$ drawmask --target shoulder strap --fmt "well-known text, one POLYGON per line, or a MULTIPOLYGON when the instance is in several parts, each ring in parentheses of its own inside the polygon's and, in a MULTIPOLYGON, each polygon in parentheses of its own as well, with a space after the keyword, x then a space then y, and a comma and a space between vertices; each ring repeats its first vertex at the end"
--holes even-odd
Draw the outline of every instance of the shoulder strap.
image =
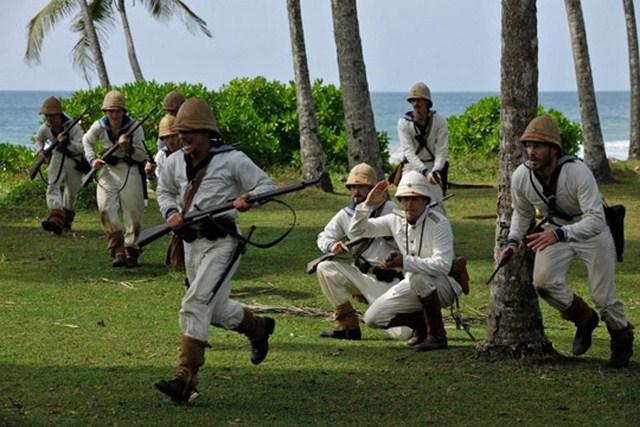
POLYGON ((427 146, 427 140, 430 134, 433 124, 434 119, 435 111, 429 111, 427 121, 427 125, 423 133, 414 120, 414 128, 418 133, 415 137, 419 144, 418 148, 416 150, 415 155, 419 154, 422 149, 426 149, 431 157, 430 161, 435 160, 435 156, 427 146))
MULTIPOLYGON (((569 221, 573 220, 574 216, 578 216, 582 214, 571 215, 559 209, 556 205, 556 196, 558 180, 562 167, 567 163, 571 163, 575 161, 575 158, 571 156, 562 156, 558 161, 558 163, 552 175, 551 180, 548 186, 543 185, 542 194, 537 188, 533 179, 534 172, 528 167, 528 160, 525 164, 529 170, 529 176, 531 184, 534 190, 545 204, 548 206, 550 214, 559 218, 565 221, 569 221)), ((553 223, 550 218, 548 221, 553 223)), ((539 179, 538 181, 542 183, 539 179)))

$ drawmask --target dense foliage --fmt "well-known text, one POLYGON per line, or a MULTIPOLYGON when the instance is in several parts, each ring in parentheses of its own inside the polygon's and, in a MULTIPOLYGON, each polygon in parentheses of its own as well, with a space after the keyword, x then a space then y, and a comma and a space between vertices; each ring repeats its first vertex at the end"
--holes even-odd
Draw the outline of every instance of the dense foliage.
MULTIPOLYGON (((212 107, 225 142, 236 146, 247 154, 261 167, 299 165, 299 133, 295 86, 292 81, 287 84, 258 77, 253 79, 244 78, 233 80, 216 91, 209 90, 201 84, 173 83, 160 84, 153 81, 128 83, 116 88, 123 93, 130 116, 140 119, 155 108, 155 112, 144 126, 147 146, 152 153, 156 153, 157 125, 164 113, 161 108, 164 97, 171 90, 178 90, 187 98, 195 96, 207 101, 212 107)), ((347 140, 344 125, 344 114, 341 93, 334 85, 324 85, 320 79, 312 87, 318 121, 318 132, 328 163, 344 168, 347 164, 347 140)), ((83 122, 84 128, 103 115, 100 109, 106 91, 102 88, 76 91, 70 99, 62 99, 66 111, 72 116, 90 108, 83 122)), ((381 134, 381 151, 387 153, 388 138, 381 134)))
MULTIPOLYGON (((500 109, 501 105, 500 98, 496 96, 483 98, 468 107, 462 115, 448 117, 449 137, 449 150, 452 155, 466 155, 471 154, 485 156, 497 156, 499 152, 500 109)), ((542 106, 538 106, 538 115, 546 114, 553 118, 559 126, 561 133, 562 146, 564 153, 572 155, 577 153, 583 137, 580 124, 569 120, 559 111, 552 109, 547 110, 542 106)))

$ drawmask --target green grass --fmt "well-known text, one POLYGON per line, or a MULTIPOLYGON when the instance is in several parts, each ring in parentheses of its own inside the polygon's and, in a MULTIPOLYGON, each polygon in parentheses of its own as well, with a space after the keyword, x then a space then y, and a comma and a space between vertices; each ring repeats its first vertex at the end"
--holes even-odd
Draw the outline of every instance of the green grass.
MULTIPOLYGON (((200 372, 200 396, 192 406, 177 406, 153 389, 153 380, 171 376, 175 369, 181 336, 176 318, 183 289, 183 274, 162 264, 168 236, 152 244, 143 252, 139 269, 112 269, 95 211, 79 212, 74 234, 55 236, 44 233, 39 225, 45 213, 24 215, 22 209, 0 212, 0 426, 116 426, 236 425, 241 426, 444 425, 469 426, 556 425, 635 426, 640 418, 640 364, 635 357, 629 369, 615 370, 602 367, 609 356, 608 335, 602 324, 595 332, 594 345, 585 358, 568 357, 552 364, 519 360, 491 362, 476 357, 475 343, 446 316, 450 350, 417 354, 401 342, 384 340, 382 331, 364 327, 362 342, 348 342, 320 339, 317 332, 335 327, 328 315, 330 307, 322 295, 315 277, 305 274, 306 263, 319 255, 314 239, 330 217, 350 200, 342 184, 336 180, 337 194, 325 194, 313 189, 284 197, 296 210, 299 224, 279 246, 265 250, 250 248, 233 280, 233 297, 245 304, 320 309, 328 314, 319 316, 272 313, 278 322, 268 358, 257 368, 250 363, 248 340, 234 332, 212 328, 205 364, 200 372)), ((478 341, 484 337, 484 317, 489 299, 489 288, 484 284, 493 269, 494 219, 473 219, 494 214, 497 194, 495 188, 460 188, 446 206, 455 234, 456 253, 468 257, 472 294, 461 298, 461 311, 478 341)), ((639 232, 640 186, 631 164, 614 164, 619 183, 601 187, 608 201, 627 205, 625 262, 616 264, 618 293, 632 322, 640 325, 640 295, 639 232)), ((255 238, 264 242, 281 232, 292 221, 289 213, 276 203, 242 214, 240 225, 258 225, 255 238)), ((574 329, 542 302, 546 333, 560 353, 569 356, 574 329)), ((577 293, 587 297, 585 268, 576 262, 568 280, 577 293)), ((162 222, 154 200, 148 208, 145 223, 149 226, 162 222)), ((44 205, 44 197, 31 205, 44 205)), ((281 186, 292 182, 279 180, 281 186)))

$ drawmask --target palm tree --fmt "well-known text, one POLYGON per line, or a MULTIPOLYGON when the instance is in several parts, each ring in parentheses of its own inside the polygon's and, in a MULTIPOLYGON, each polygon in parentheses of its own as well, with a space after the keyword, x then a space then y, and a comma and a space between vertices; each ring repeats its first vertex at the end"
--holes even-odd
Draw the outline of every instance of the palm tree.
POLYGON ((379 141, 376 132, 362 49, 356 5, 356 0, 331 0, 332 15, 340 82, 344 106, 345 118, 345 123, 348 139, 348 155, 349 169, 359 163, 365 162, 372 166, 378 175, 378 179, 382 179, 384 175, 379 141))
POLYGON ((101 4, 95 2, 90 5, 84 0, 52 0, 30 20, 28 25, 27 46, 25 54, 25 61, 31 65, 39 64, 42 46, 46 33, 62 20, 75 15, 75 19, 72 27, 73 31, 81 34, 80 39, 73 49, 73 65, 81 70, 86 82, 90 84, 89 76, 96 68, 102 86, 108 88, 110 84, 99 41, 97 30, 94 25, 94 18, 102 16, 101 4), (91 50, 92 58, 88 55, 91 50), (80 10, 78 15, 78 6, 80 10))
MULTIPOLYGON (((136 55, 130 28, 128 22, 124 0, 93 0, 88 6, 85 0, 51 0, 30 22, 28 26, 27 47, 24 59, 29 63, 36 64, 40 62, 40 54, 43 41, 48 31, 65 18, 74 17, 72 31, 81 35, 73 50, 73 65, 81 70, 86 80, 90 81, 89 76, 96 66, 103 87, 108 87, 109 83, 106 77, 106 69, 100 48, 100 40, 105 40, 115 20, 114 3, 120 15, 125 35, 130 63, 136 80, 143 80, 142 73, 136 55), (93 60, 87 56, 88 48, 92 48, 93 60)), ((201 30, 206 36, 211 37, 206 22, 196 15, 181 0, 138 0, 156 20, 167 20, 177 14, 181 16, 189 31, 201 30)))
MULTIPOLYGON (((500 166, 497 225, 496 230, 496 257, 506 242, 511 220, 510 177, 523 159, 523 148, 518 139, 531 119, 535 117, 537 109, 538 58, 536 0, 502 0, 501 102, 500 135, 500 166)), ((489 304, 485 340, 478 345, 479 354, 489 358, 519 357, 534 354, 555 354, 550 342, 545 335, 537 296, 532 283, 533 258, 530 252, 522 250, 501 270, 492 283, 489 304)))
POLYGON ((300 142, 300 149, 303 178, 308 179, 320 178, 320 187, 326 192, 333 192, 333 188, 326 164, 326 160, 323 152, 322 145, 318 137, 316 113, 312 93, 307 62, 305 42, 300 7, 300 0, 287 0, 287 5, 294 71, 296 84, 296 93, 299 122, 300 142))
POLYGON ((588 49, 586 33, 580 0, 565 0, 565 4, 569 25, 580 106, 582 127, 584 138, 584 162, 592 171, 598 182, 613 182, 613 176, 606 155, 598 112, 588 49))
POLYGON ((636 160, 640 159, 640 65, 637 30, 633 0, 623 0, 623 4, 627 31, 629 58, 630 82, 630 140, 628 156, 629 160, 636 160))

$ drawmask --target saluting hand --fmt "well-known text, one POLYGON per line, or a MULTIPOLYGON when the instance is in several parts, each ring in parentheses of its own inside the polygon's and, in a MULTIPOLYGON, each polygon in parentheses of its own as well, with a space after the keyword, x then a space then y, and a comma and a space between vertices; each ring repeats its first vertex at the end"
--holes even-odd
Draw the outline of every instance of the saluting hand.
POLYGON ((389 183, 385 180, 381 180, 374 186, 367 196, 365 203, 368 206, 375 206, 379 205, 387 200, 388 191, 389 183))

